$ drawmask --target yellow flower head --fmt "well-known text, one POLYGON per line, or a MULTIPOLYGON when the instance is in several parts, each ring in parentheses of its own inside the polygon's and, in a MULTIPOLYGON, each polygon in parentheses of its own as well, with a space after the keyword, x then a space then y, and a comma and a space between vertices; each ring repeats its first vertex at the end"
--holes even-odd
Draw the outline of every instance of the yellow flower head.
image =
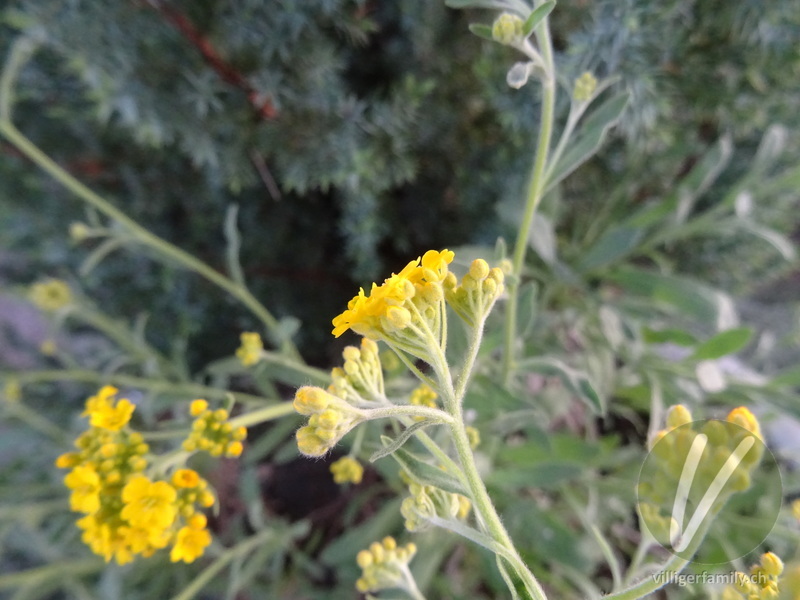
POLYGON ((100 477, 96 470, 89 466, 74 466, 72 471, 65 476, 64 483, 72 492, 70 499, 70 506, 72 511, 90 514, 95 513, 100 507, 100 498, 101 482, 100 477))
POLYGON ((760 427, 758 421, 751 411, 745 407, 739 407, 731 410, 726 419, 727 421, 740 426, 757 436, 758 438, 763 439, 760 427))
POLYGON ((356 582, 356 589, 362 593, 395 587, 407 587, 411 576, 407 566, 417 551, 416 545, 412 543, 399 547, 393 537, 386 537, 380 542, 374 542, 366 549, 359 552, 356 557, 356 562, 362 570, 362 575, 356 582))
POLYGON ((29 298, 36 306, 45 311, 50 312, 56 311, 70 304, 72 300, 72 295, 68 284, 62 280, 56 279, 46 279, 31 286, 29 293, 29 298))
POLYGON ((186 563, 190 563, 203 554, 204 550, 211 542, 211 537, 208 531, 202 526, 198 528, 190 526, 185 526, 180 529, 177 534, 175 543, 170 553, 170 561, 175 562, 182 561, 186 563))
POLYGON ((243 448, 242 442, 247 436, 247 430, 244 426, 235 427, 229 423, 229 412, 224 409, 211 410, 206 400, 198 399, 191 403, 189 413, 196 418, 192 423, 191 432, 183 444, 183 449, 189 452, 200 451, 205 451, 214 456, 222 456, 235 457, 241 455, 243 448))
POLYGON ((116 400, 117 389, 112 386, 104 386, 98 393, 87 400, 83 416, 89 416, 91 426, 110 431, 119 431, 128 423, 135 409, 134 405, 127 399, 116 400))
POLYGON ((355 459, 349 456, 345 456, 334 462, 330 467, 330 472, 333 474, 334 482, 338 484, 351 483, 358 484, 362 481, 364 469, 362 465, 355 459))
POLYGON ((132 525, 148 529, 160 531, 165 529, 172 525, 177 513, 176 501, 178 492, 169 483, 162 481, 154 482, 142 474, 132 477, 122 490, 122 499, 125 504, 120 514, 122 518, 132 525))
POLYGON ((197 472, 192 469, 185 468, 183 469, 179 469, 173 474, 172 483, 176 488, 196 488, 200 482, 200 477, 197 472))
POLYGON ((5 384, 3 390, 3 395, 8 403, 15 403, 20 401, 22 397, 22 388, 18 380, 11 378, 5 384))
POLYGON ((492 36, 495 41, 505 45, 513 45, 521 43, 523 39, 523 28, 524 22, 519 16, 505 12, 497 17, 492 27, 492 36))
POLYGON ((259 334, 254 332, 243 332, 240 337, 241 341, 241 346, 237 349, 236 354, 243 366, 251 366, 259 362, 261 358, 263 349, 263 343, 259 334))
POLYGON ((40 352, 45 356, 51 357, 55 355, 57 351, 57 345, 55 341, 51 339, 45 339, 40 345, 40 352))
POLYGON ((397 274, 393 274, 379 286, 373 283, 369 296, 362 289, 348 304, 348 309, 333 319, 333 335, 338 337, 349 329, 372 339, 380 339, 409 326, 414 319, 437 293, 431 291, 441 284, 447 273, 447 265, 453 261, 454 253, 448 250, 438 251, 430 250, 422 257, 410 262, 397 274))
POLYGON ((598 83, 593 74, 587 71, 582 74, 575 82, 573 92, 573 99, 578 102, 585 102, 589 100, 596 89, 598 83))

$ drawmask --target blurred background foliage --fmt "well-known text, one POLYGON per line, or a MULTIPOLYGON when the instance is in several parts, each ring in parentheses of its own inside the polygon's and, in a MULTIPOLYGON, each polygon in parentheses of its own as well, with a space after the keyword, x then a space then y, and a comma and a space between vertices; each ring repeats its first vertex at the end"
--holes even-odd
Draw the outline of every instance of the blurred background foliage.
MULTIPOLYGON (((428 247, 493 242, 498 235, 512 233, 528 168, 535 130, 536 86, 510 91, 503 80, 513 52, 465 34, 467 22, 483 17, 482 11, 456 12, 437 2, 374 3, 328 0, 305 2, 164 2, 150 0, 104 3, 46 1, 9 3, 3 12, 2 45, 24 30, 46 44, 24 72, 16 116, 19 127, 72 172, 150 228, 213 263, 219 263, 223 241, 221 223, 229 204, 239 204, 243 267, 255 291, 276 313, 301 319, 300 343, 311 360, 326 361, 326 323, 352 291, 428 247)), ((574 238, 588 226, 574 222, 602 208, 622 214, 671 190, 705 151, 723 135, 732 136, 733 163, 708 199, 720 194, 728 180, 747 167, 766 128, 777 123, 785 127, 788 162, 796 155, 798 102, 797 15, 790 2, 694 3, 561 2, 552 22, 564 84, 587 68, 601 75, 617 75, 634 95, 612 145, 563 190, 565 211, 558 234, 574 238)), ((197 282, 127 256, 113 256, 86 281, 105 295, 110 309, 128 315, 146 306, 155 322, 180 323, 199 359, 208 358, 221 330, 248 328, 248 318, 224 307, 197 282), (114 294, 122 282, 135 282, 136 293, 114 294)), ((14 279, 55 272, 81 259, 68 245, 63 224, 83 218, 79 203, 8 150, 2 164, 3 246, 23 257, 14 279)), ((674 247, 674 257, 699 276, 750 290, 760 282, 774 254, 744 234, 674 247)), ((761 206, 755 197, 755 211, 785 234, 792 234, 791 201, 761 206)))
MULTIPOLYGON (((400 267, 430 247, 492 247, 499 236, 514 240, 535 139, 538 87, 509 90, 505 79, 514 51, 470 36, 467 24, 492 20, 484 10, 453 11, 442 2, 325 0, 162 1, 8 0, 0 13, 0 54, 21 34, 44 44, 19 78, 15 124, 58 163, 153 231, 223 271, 226 242, 222 225, 231 206, 237 205, 243 271, 254 294, 279 317, 299 320, 295 339, 309 363, 329 367, 341 348, 329 336, 330 320, 358 288, 400 267)), ((580 349, 589 357, 582 365, 603 395, 621 400, 604 426, 641 444, 642 431, 628 431, 649 404, 639 383, 609 376, 623 359, 635 369, 650 355, 636 344, 676 341, 664 335, 643 341, 629 331, 628 317, 694 327, 706 337, 721 329, 719 297, 729 298, 760 334, 749 348, 752 366, 773 373, 797 361, 798 331, 796 261, 800 176, 800 14, 791 0, 739 2, 563 0, 550 18, 564 89, 584 70, 620 78, 614 88, 630 90, 631 100, 600 154, 547 196, 535 226, 527 282, 528 313, 522 315, 531 353, 580 349)), ((88 218, 81 203, 3 142, 0 169, 0 279, 12 289, 49 275, 64 278, 116 318, 148 314, 148 340, 165 353, 186 351, 189 372, 235 351, 240 332, 258 327, 254 318, 202 279, 122 249, 82 276, 80 267, 93 243, 70 243, 67 224, 88 218)), ((384 486, 363 495, 343 492, 329 506, 350 509, 319 536, 337 541, 326 546, 313 537, 310 548, 324 547, 320 564, 306 563, 305 553, 287 558, 288 539, 305 533, 280 524, 267 554, 276 575, 289 560, 310 578, 306 584, 275 581, 269 597, 306 597, 301 590, 355 577, 352 556, 364 539, 380 537, 400 520, 384 486)), ((532 561, 558 560, 576 570, 594 562, 566 521, 545 511, 545 500, 518 511, 519 494, 500 502, 502 511, 517 515, 513 530, 548 530, 550 538, 527 540, 524 552, 532 561)), ((612 440, 567 446, 557 464, 595 456, 591 469, 619 468, 612 440)), ((489 484, 500 490, 519 490, 513 451, 492 452, 501 466, 489 484)), ((503 581, 475 584, 466 568, 462 591, 431 582, 439 597, 471 597, 476 584, 500 590, 503 581)), ((297 500, 271 488, 263 490, 277 512, 290 513, 297 500)), ((420 564, 438 565, 452 549, 446 544, 421 551, 420 564)), ((38 467, 22 460, 32 482, 48 480, 50 455, 38 467)), ((268 454, 294 425, 287 421, 261 449, 268 454)), ((632 516, 609 501, 605 524, 632 516)), ((73 419, 77 403, 53 409, 55 421, 73 419)), ((100 589, 120 590, 120 574, 105 573, 100 589)), ((476 395, 500 400, 490 382, 479 380, 476 395)), ((568 419, 556 397, 550 399, 550 420, 568 419)), ((48 535, 74 536, 66 516, 48 535)), ((325 465, 306 464, 308 479, 327 475, 325 465)), ((680 400, 685 372, 666 389, 680 400)), ((174 584, 151 580, 150 596, 174 584)), ((557 117, 566 118, 568 93, 562 93, 557 117)), ((482 554, 468 554, 463 561, 488 562, 482 554)), ((242 467, 252 475, 259 467, 254 458, 242 467)), ((532 372, 553 373, 544 365, 530 364, 532 372)), ((525 435, 535 437, 540 428, 531 424, 525 435)))

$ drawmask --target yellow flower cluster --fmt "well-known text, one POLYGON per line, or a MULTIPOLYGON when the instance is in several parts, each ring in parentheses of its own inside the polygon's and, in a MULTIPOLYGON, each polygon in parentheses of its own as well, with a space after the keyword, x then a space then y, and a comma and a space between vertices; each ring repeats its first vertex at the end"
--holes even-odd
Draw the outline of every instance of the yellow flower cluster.
POLYGON ((698 435, 704 435, 707 439, 697 463, 697 470, 688 500, 696 505, 731 455, 738 450, 742 441, 749 436, 760 440, 750 446, 718 495, 712 513, 718 511, 733 493, 744 491, 750 487, 751 473, 760 461, 764 451, 759 423, 746 407, 736 408, 729 413, 725 422, 714 420, 694 423, 691 413, 683 404, 670 407, 666 420, 666 428, 656 433, 650 444, 651 453, 643 467, 638 488, 640 514, 655 538, 663 544, 668 542, 671 522, 669 509, 672 505, 690 452, 698 435))
POLYGON ((347 346, 343 351, 342 355, 344 359, 343 368, 334 368, 331 373, 332 385, 328 387, 329 392, 355 405, 360 405, 373 401, 378 401, 384 397, 384 386, 382 368, 377 343, 367 338, 362 338, 360 349, 354 346, 347 346))
POLYGON ((126 399, 117 399, 117 388, 106 386, 87 400, 83 416, 88 416, 90 427, 75 442, 78 451, 60 455, 56 461, 56 467, 70 469, 63 482, 71 490, 70 501, 71 510, 85 514, 76 524, 83 531, 82 540, 96 553, 108 561, 115 559, 120 565, 132 561, 137 555, 148 556, 171 544, 171 561, 193 562, 211 542, 204 516, 196 511, 195 505, 210 506, 215 500, 206 483, 197 473, 189 469, 180 469, 174 473, 171 482, 152 479, 143 473, 148 466, 147 455, 150 449, 139 433, 130 431, 127 426, 134 411, 134 405, 126 399))
POLYGON ((586 71, 580 77, 575 80, 573 92, 573 99, 578 102, 585 102, 589 100, 597 87, 597 80, 592 73, 586 71))
MULTIPOLYGON (((436 408, 436 399, 438 398, 438 394, 426 384, 422 384, 413 390, 410 396, 410 404, 416 406, 422 406, 432 408, 436 408)), ((424 417, 412 417, 416 421, 421 421, 424 417)))
POLYGON ((515 45, 521 43, 523 39, 523 28, 524 22, 519 16, 508 13, 501 13, 494 22, 492 28, 492 36, 495 41, 505 45, 515 45))
POLYGON ((409 485, 409 496, 405 498, 401 504, 401 513, 405 520, 405 528, 411 532, 423 530, 429 526, 430 517, 438 517, 446 519, 466 519, 471 509, 471 503, 469 499, 459 494, 449 492, 433 486, 419 484, 412 481, 409 485))
POLYGON ((321 456, 331 449, 353 427, 363 420, 361 408, 376 407, 385 404, 383 373, 377 343, 367 338, 362 338, 360 347, 348 346, 343 351, 344 364, 342 368, 336 367, 331 372, 331 383, 327 390, 314 386, 304 386, 297 390, 293 404, 296 411, 302 415, 310 416, 308 424, 297 431, 296 436, 300 452, 309 456, 321 456))
POLYGON ((262 357, 262 353, 264 348, 262 340, 259 334, 254 332, 243 332, 240 337, 241 343, 240 347, 236 350, 236 354, 243 366, 251 366, 258 363, 262 357))
POLYGON ((459 286, 456 276, 449 272, 443 283, 445 291, 445 298, 459 316, 469 325, 473 326, 487 315, 497 299, 504 292, 504 273, 499 267, 491 268, 484 259, 476 259, 471 263, 468 273, 464 275, 459 286))
POLYGON ((410 397, 410 404, 417 406, 423 406, 432 408, 436 408, 436 399, 438 398, 438 394, 433 389, 426 385, 422 384, 413 390, 410 397))
POLYGON ((22 398, 22 387, 18 379, 12 378, 7 380, 3 388, 3 395, 6 401, 10 403, 14 403, 19 402, 22 398))
POLYGON ((304 386, 297 390, 293 404, 294 408, 299 414, 310 416, 308 424, 296 431, 296 439, 299 451, 305 455, 315 457, 324 455, 351 429, 363 419, 361 412, 340 398, 318 387, 304 386))
POLYGON ((441 318, 441 304, 443 297, 441 284, 448 272, 448 264, 452 262, 455 253, 448 250, 438 251, 430 250, 421 257, 409 262, 400 273, 391 275, 381 286, 373 284, 369 294, 365 294, 363 289, 349 302, 347 310, 333 319, 333 334, 337 337, 349 329, 371 339, 380 340, 407 341, 401 333, 408 328, 422 327, 437 330, 436 321, 441 318))
POLYGON ((396 587, 404 588, 414 584, 408 569, 408 564, 416 553, 417 549, 415 544, 411 543, 404 546, 398 546, 394 538, 386 537, 380 542, 375 542, 370 545, 369 549, 360 551, 357 555, 356 562, 362 570, 362 575, 356 582, 356 589, 363 593, 396 587))
POLYGON ((29 299, 39 308, 48 312, 54 312, 70 304, 72 300, 72 295, 69 286, 65 281, 58 279, 47 279, 32 285, 29 291, 29 299))
POLYGON ((199 451, 205 451, 214 456, 239 457, 243 450, 243 441, 248 433, 244 426, 234 427, 228 422, 229 414, 226 409, 210 410, 206 400, 198 399, 192 402, 190 406, 190 413, 195 419, 192 424, 191 433, 183 444, 183 449, 189 452, 199 451))
POLYGON ((349 456, 345 456, 331 464, 330 469, 335 483, 340 484, 349 483, 358 484, 362 481, 364 469, 359 461, 349 456))
POLYGON ((735 572, 735 585, 727 586, 723 594, 724 600, 773 600, 778 598, 778 579, 784 570, 783 562, 778 556, 771 552, 767 552, 761 556, 760 563, 752 567, 749 575, 742 572, 735 572))

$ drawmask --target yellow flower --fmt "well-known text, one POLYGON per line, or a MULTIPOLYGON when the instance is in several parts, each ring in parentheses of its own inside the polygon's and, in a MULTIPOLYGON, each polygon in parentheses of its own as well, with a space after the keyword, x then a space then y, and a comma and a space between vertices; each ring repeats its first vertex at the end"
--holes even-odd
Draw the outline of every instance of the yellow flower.
POLYGON ((175 502, 177 498, 177 492, 169 483, 162 481, 153 482, 144 475, 136 475, 128 481, 122 491, 122 499, 125 504, 120 514, 123 519, 135 526, 159 531, 167 528, 172 525, 177 513, 177 508, 175 502))
POLYGON ((596 89, 598 84, 597 80, 591 72, 584 72, 575 82, 573 90, 573 99, 578 102, 585 102, 589 100, 596 89))
POLYGON ((190 408, 190 414, 195 417, 189 436, 183 443, 183 449, 189 452, 200 451, 206 451, 213 456, 220 456, 225 455, 230 457, 239 456, 243 449, 242 441, 247 437, 247 431, 245 427, 234 427, 228 422, 229 414, 227 410, 222 409, 210 410, 206 401, 198 398, 192 402, 190 408))
POLYGON ((447 266, 453 259, 454 253, 448 250, 438 251, 430 250, 423 257, 409 262, 398 274, 393 274, 379 286, 373 283, 368 296, 363 289, 348 304, 347 310, 333 319, 333 335, 338 337, 349 329, 371 339, 379 339, 410 326, 416 313, 421 313, 420 309, 432 298, 438 297, 436 290, 447 274, 447 266), (406 305, 413 300, 419 304, 406 305))
POLYGON ((55 356, 57 349, 57 345, 55 341, 51 339, 45 339, 40 345, 40 351, 43 355, 48 356, 55 356))
POLYGON ((96 512, 100 507, 100 492, 101 484, 100 477, 95 469, 89 466, 74 466, 72 471, 64 477, 64 484, 73 491, 70 497, 70 506, 72 511, 91 514, 96 512))
POLYGON ((263 349, 263 343, 258 333, 252 332, 243 332, 240 337, 241 342, 241 346, 237 349, 236 354, 243 366, 252 366, 260 361, 263 349))
POLYGON ((190 415, 195 417, 200 415, 208 409, 208 401, 201 399, 197 399, 191 402, 190 409, 190 415))
POLYGON ((745 407, 738 407, 729 412, 726 420, 742 427, 757 436, 758 438, 763 439, 760 427, 758 421, 751 411, 745 407))
POLYGON ((16 379, 9 379, 5 384, 3 390, 3 394, 9 403, 15 403, 20 401, 22 397, 22 388, 19 381, 16 379))
POLYGON ((364 469, 362 465, 355 459, 349 456, 345 456, 331 464, 330 471, 333 475, 334 482, 338 484, 351 483, 358 484, 362 481, 364 469))
POLYGON ((38 307, 43 310, 49 312, 54 312, 70 304, 72 297, 70 289, 67 283, 62 280, 56 279, 46 279, 46 280, 33 284, 30 289, 29 296, 30 300, 38 307))
POLYGON ((410 404, 417 406, 423 406, 433 408, 437 407, 435 401, 438 397, 437 393, 427 385, 423 384, 413 390, 410 397, 410 404))
POLYGON ((121 430, 129 421, 135 409, 134 405, 128 399, 114 400, 118 390, 112 386, 103 386, 97 395, 89 398, 86 403, 86 407, 82 415, 89 416, 91 426, 115 432, 121 430))
POLYGON ((83 532, 82 541, 90 547, 94 553, 103 557, 107 563, 113 558, 118 564, 123 565, 133 560, 133 555, 127 542, 124 528, 114 527, 106 521, 106 519, 98 514, 93 514, 78 520, 77 525, 83 532))
POLYGON ((412 577, 408 569, 408 564, 416 553, 417 549, 415 544, 411 543, 404 546, 398 546, 394 538, 386 537, 380 542, 374 542, 366 549, 359 552, 356 557, 356 562, 362 570, 362 575, 356 582, 356 589, 362 593, 396 587, 408 589, 414 581, 409 581, 412 577))
POLYGON ((520 43, 524 40, 523 31, 524 22, 519 16, 505 12, 497 17, 492 27, 492 36, 495 41, 505 45, 515 45, 520 43))
POLYGON ((200 477, 197 472, 191 469, 179 469, 173 474, 172 481, 173 485, 177 488, 196 488, 200 482, 200 477))
POLYGON ((197 528, 189 526, 185 526, 180 529, 177 534, 175 543, 170 553, 170 561, 175 562, 182 561, 190 563, 203 554, 204 550, 211 542, 211 537, 208 531, 203 528, 197 528))

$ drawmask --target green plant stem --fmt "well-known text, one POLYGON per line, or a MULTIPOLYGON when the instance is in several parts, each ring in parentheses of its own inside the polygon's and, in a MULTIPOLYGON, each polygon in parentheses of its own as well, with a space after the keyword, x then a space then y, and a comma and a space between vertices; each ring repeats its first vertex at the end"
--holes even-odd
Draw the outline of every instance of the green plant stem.
POLYGON ((74 576, 79 576, 101 571, 106 565, 101 559, 94 558, 60 562, 13 573, 0 575, 0 590, 35 584, 55 577, 74 576))
POLYGON ((271 537, 275 537, 275 533, 272 529, 267 529, 239 543, 235 546, 224 551, 188 585, 179 593, 172 598, 172 600, 189 600, 197 594, 219 573, 232 561, 236 558, 247 554, 265 542, 271 537))
POLYGON ((154 359, 165 372, 175 373, 168 360, 155 349, 146 343, 140 344, 136 343, 132 333, 113 319, 102 313, 92 310, 78 308, 68 313, 76 318, 83 321, 103 333, 125 350, 146 362, 154 359))
POLYGON ((522 271, 530 234, 536 211, 542 198, 546 183, 545 176, 552 136, 554 115, 556 89, 551 38, 546 18, 536 31, 545 72, 542 82, 542 93, 539 135, 530 177, 524 212, 518 233, 512 258, 512 267, 515 278, 508 284, 508 298, 504 332, 503 381, 508 384, 514 365, 514 343, 517 332, 517 320, 520 284, 522 271))
MULTIPOLYGON (((678 555, 673 555, 657 572, 647 576, 639 582, 625 589, 603 596, 602 600, 636 600, 653 593, 668 583, 670 578, 682 572, 687 565, 691 562, 691 558, 684 558, 678 555)), ((692 557, 706 536, 713 519, 707 519, 695 535, 685 554, 692 557)))
POLYGON ((274 365, 290 370, 306 378, 309 383, 326 386, 331 382, 330 372, 307 365, 283 354, 267 351, 262 351, 262 356, 265 362, 274 365))
POLYGON ((289 415, 295 413, 292 401, 288 401, 274 405, 251 411, 233 418, 228 421, 233 428, 242 426, 248 427, 289 415))
POLYGON ((364 409, 363 412, 368 420, 387 418, 395 418, 403 416, 416 417, 422 417, 430 420, 434 423, 453 424, 453 417, 448 413, 440 409, 423 406, 411 405, 394 405, 394 406, 370 409, 364 409))
POLYGON ((60 443, 65 444, 68 442, 68 438, 67 433, 54 423, 20 402, 7 402, 5 405, 6 412, 11 416, 15 417, 24 422, 32 429, 41 433, 60 443))
POLYGON ((0 120, 0 133, 21 152, 62 185, 85 202, 121 225, 140 243, 154 250, 159 254, 172 260, 187 269, 196 273, 229 293, 240 301, 255 315, 259 318, 278 343, 282 352, 300 361, 299 353, 291 340, 282 339, 278 320, 255 298, 249 290, 215 270, 191 254, 153 234, 130 218, 99 195, 79 181, 52 160, 8 121, 0 120))
MULTIPOLYGON (((223 399, 231 397, 237 402, 245 404, 257 404, 274 403, 274 400, 246 393, 237 392, 190 383, 177 383, 161 380, 156 380, 120 374, 108 374, 79 369, 57 370, 44 370, 15 373, 12 375, 23 385, 43 382, 66 381, 74 381, 87 383, 95 385, 112 384, 117 386, 143 389, 156 393, 167 393, 186 396, 194 398, 223 399)), ((0 371, 1 376, 11 375, 0 371)))
MULTIPOLYGON (((480 519, 488 532, 495 541, 508 551, 506 559, 523 582, 535 600, 546 600, 546 595, 535 577, 527 567, 517 551, 495 508, 477 468, 464 423, 462 404, 469 376, 473 368, 482 339, 484 320, 482 319, 472 330, 471 338, 457 386, 442 386, 445 397, 445 405, 455 421, 450 425, 455 449, 465 477, 467 485, 470 490, 475 511, 480 515, 480 519)), ((442 366, 451 381, 448 365, 445 360, 442 366)))

